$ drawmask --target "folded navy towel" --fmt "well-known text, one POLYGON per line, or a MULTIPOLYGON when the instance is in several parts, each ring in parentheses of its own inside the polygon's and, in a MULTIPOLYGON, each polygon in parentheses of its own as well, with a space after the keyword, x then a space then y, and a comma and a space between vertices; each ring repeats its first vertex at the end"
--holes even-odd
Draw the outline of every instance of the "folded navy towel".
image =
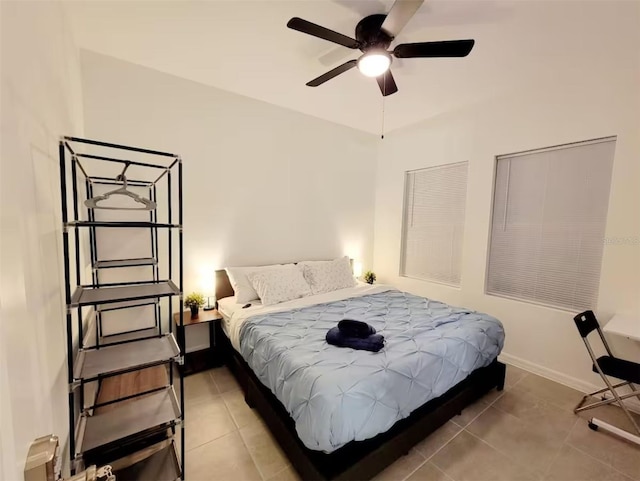
POLYGON ((338 328, 340 329, 341 333, 347 336, 361 338, 365 338, 376 333, 376 329, 364 322, 350 319, 342 319, 338 324, 338 328))
POLYGON ((365 338, 360 338, 347 336, 342 333, 338 327, 334 327, 329 330, 326 335, 326 340, 329 344, 341 347, 347 347, 359 350, 366 350, 368 351, 377 352, 384 347, 384 338, 382 335, 376 334, 371 335, 365 338))

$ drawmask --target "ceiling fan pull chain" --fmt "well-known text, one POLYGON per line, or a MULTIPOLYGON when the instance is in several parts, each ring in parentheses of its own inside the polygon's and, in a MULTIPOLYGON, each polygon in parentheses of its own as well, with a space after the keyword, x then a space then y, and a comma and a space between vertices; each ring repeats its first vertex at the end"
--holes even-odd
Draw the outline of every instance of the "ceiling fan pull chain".
MULTIPOLYGON (((383 92, 382 101, 382 113, 381 132, 381 139, 384 139, 384 129, 385 123, 384 125, 385 115, 385 98, 387 97, 383 94, 387 92, 383 92)), ((386 82, 385 84, 385 91, 386 89, 386 82)))

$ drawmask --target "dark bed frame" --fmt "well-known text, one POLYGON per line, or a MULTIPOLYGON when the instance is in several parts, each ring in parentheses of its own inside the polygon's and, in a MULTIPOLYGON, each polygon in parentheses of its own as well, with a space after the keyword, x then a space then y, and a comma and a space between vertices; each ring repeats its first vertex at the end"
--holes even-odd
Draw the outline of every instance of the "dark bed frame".
MULTIPOLYGON (((363 480, 370 479, 403 455, 407 454, 412 447, 493 388, 503 390, 506 370, 505 365, 496 359, 488 366, 476 370, 444 394, 424 404, 405 419, 399 421, 389 430, 365 441, 353 441, 329 454, 308 449, 298 438, 293 420, 280 402, 270 390, 261 383, 239 353, 232 347, 228 338, 223 335, 220 339, 219 347, 222 351, 227 364, 243 389, 247 404, 257 410, 303 480, 363 480)), ((225 270, 216 271, 216 299, 234 295, 225 270)))

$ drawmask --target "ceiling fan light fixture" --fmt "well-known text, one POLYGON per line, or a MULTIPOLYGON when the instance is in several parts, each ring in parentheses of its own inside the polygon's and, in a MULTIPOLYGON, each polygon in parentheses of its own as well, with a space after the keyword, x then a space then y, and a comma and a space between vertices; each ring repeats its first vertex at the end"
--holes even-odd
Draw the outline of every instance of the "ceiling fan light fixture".
POLYGON ((360 57, 357 62, 357 67, 362 74, 368 77, 377 77, 383 74, 389 70, 391 63, 391 57, 388 52, 381 50, 370 50, 360 57))

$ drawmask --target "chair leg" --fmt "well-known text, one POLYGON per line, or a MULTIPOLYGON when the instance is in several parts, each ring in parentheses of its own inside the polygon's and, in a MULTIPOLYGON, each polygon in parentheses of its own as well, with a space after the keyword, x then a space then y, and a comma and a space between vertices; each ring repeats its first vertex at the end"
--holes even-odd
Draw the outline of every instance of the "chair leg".
MULTIPOLYGON (((591 393, 587 394, 587 396, 593 396, 609 391, 609 387, 605 387, 605 388, 595 391, 591 393)), ((614 389, 627 385, 632 383, 630 383, 625 381, 612 386, 614 389)))
POLYGON ((615 398, 601 400, 601 401, 594 402, 585 406, 581 406, 589 396, 587 394, 583 399, 575 409, 574 407, 574 414, 591 409, 610 404, 617 402, 615 398))
MULTIPOLYGON (((588 398, 604 393, 623 386, 630 385, 633 391, 640 393, 640 392, 635 389, 632 383, 628 382, 622 382, 615 385, 611 386, 611 389, 608 387, 602 389, 591 393, 586 394, 574 409, 574 413, 576 413, 593 408, 598 407, 602 405, 609 404, 616 401, 615 397, 611 399, 604 400, 597 402, 593 403, 583 407, 583 405, 588 398)), ((637 395, 637 394, 632 393, 623 396, 622 399, 623 399, 637 395)))
MULTIPOLYGON (((623 398, 632 397, 628 395, 620 396, 613 387, 608 379, 604 374, 605 373, 600 372, 601 376, 604 380, 607 385, 618 403, 618 404, 623 410, 626 415, 637 433, 640 435, 640 428, 636 422, 628 409, 622 401, 623 398)), ((635 396, 635 390, 634 393, 635 396)))
MULTIPOLYGON (((578 406, 574 409, 574 413, 576 413, 601 406, 610 404, 618 402, 616 398, 606 399, 592 403, 582 407, 580 407, 584 401, 590 395, 586 395, 578 406)), ((640 391, 630 393, 623 395, 618 395, 621 400, 633 397, 640 396, 640 391)))
POLYGON ((636 422, 628 408, 622 404, 621 406, 630 421, 638 434, 640 437, 640 428, 636 422))
POLYGON ((619 428, 596 418, 592 418, 588 423, 589 428, 595 431, 602 429, 609 432, 614 434, 626 440, 640 445, 640 436, 632 434, 625 430, 619 428))
POLYGON ((574 407, 574 414, 575 414, 588 408, 588 406, 584 407, 582 407, 585 402, 591 395, 592 394, 588 394, 584 396, 583 397, 579 403, 574 407))

